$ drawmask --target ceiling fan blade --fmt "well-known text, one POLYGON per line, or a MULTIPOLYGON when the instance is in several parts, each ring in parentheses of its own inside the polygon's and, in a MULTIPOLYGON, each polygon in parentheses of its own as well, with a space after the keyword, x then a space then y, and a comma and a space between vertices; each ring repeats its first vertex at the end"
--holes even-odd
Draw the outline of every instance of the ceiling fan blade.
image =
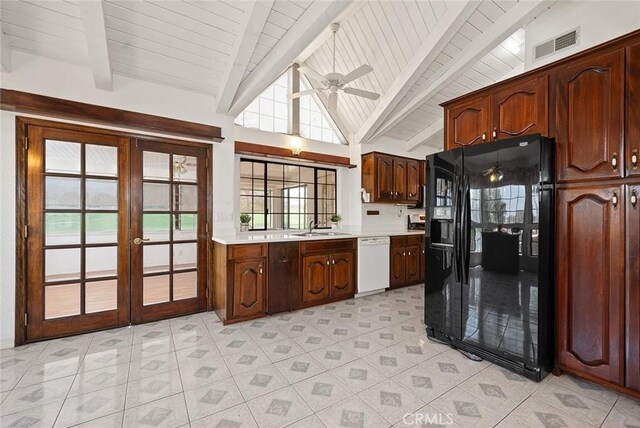
POLYGON ((372 67, 366 64, 365 64, 352 71, 346 75, 344 77, 342 80, 345 85, 351 82, 352 81, 357 79, 373 71, 372 67))
POLYGON ((321 91, 319 90, 321 89, 308 89, 310 90, 305 90, 295 93, 289 94, 288 97, 289 99, 293 99, 308 95, 316 94, 321 91))
POLYGON ((360 89, 347 87, 348 88, 342 88, 342 89, 345 93, 362 97, 367 98, 373 100, 377 100, 380 96, 380 94, 360 89))
POLYGON ((326 86, 327 79, 322 75, 314 70, 305 66, 300 66, 298 70, 298 71, 306 76, 311 79, 326 86))
POLYGON ((336 111, 337 109, 337 100, 338 96, 337 93, 331 93, 328 98, 328 110, 331 111, 336 111))

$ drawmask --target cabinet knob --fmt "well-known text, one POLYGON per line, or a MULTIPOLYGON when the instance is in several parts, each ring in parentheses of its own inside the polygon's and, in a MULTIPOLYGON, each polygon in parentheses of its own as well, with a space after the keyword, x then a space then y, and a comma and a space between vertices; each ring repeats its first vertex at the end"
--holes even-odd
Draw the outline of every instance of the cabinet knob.
POLYGON ((406 254, 407 253, 403 252, 403 256, 406 256, 406 254))
POLYGON ((631 204, 635 210, 636 207, 637 208, 638 199, 636 191, 632 191, 630 201, 631 199, 631 204))
POLYGON ((612 198, 612 204, 614 208, 618 206, 618 197, 617 192, 614 192, 612 198))
POLYGON ((497 137, 497 128, 494 128, 492 135, 495 140, 497 137))
POLYGON ((335 259, 332 259, 332 264, 335 265, 336 263, 335 264, 335 259))
POLYGON ((485 141, 486 141, 486 133, 482 133, 482 140, 485 141))
POLYGON ((631 155, 631 161, 633 171, 638 169, 638 154, 636 150, 634 150, 631 155))
POLYGON ((327 259, 326 264, 328 267, 330 264, 330 263, 329 259, 327 259))
POLYGON ((259 274, 262 275, 263 273, 263 269, 261 264, 259 267, 259 274))
POLYGON ((618 164, 617 153, 613 153, 611 161, 611 164, 614 171, 617 170, 618 164))

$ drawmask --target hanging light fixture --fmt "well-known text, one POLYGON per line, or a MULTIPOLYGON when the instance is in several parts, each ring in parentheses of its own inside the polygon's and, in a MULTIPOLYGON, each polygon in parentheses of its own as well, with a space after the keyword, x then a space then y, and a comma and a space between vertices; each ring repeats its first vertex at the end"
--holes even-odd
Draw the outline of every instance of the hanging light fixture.
POLYGON ((291 150, 293 156, 299 156, 302 151, 304 144, 302 139, 300 138, 291 138, 288 145, 291 150))
POLYGON ((496 154, 496 163, 490 168, 484 171, 483 175, 488 177, 488 178, 491 183, 495 183, 499 182, 504 178, 504 174, 500 168, 499 157, 499 150, 496 154))

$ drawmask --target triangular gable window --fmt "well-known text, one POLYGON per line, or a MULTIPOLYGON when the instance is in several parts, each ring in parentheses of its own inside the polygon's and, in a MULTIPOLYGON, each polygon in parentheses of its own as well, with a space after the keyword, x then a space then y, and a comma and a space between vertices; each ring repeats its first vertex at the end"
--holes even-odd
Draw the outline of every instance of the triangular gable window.
POLYGON ((289 70, 283 74, 270 86, 264 91, 241 113, 235 118, 235 124, 249 128, 256 128, 264 131, 282 133, 286 133, 290 132, 289 119, 289 102, 287 96, 289 89, 289 70))
MULTIPOLYGON (((341 144, 342 142, 341 138, 324 106, 319 100, 316 94, 311 96, 304 96, 300 98, 300 136, 306 138, 317 140, 330 143, 341 144)), ((305 80, 301 76, 300 81, 300 91, 311 89, 305 80)))

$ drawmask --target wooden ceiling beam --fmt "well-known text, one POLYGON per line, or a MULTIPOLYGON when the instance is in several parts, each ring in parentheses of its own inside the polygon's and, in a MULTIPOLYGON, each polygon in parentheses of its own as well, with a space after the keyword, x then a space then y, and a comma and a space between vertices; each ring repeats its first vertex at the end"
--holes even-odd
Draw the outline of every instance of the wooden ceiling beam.
POLYGON ((457 78, 466 70, 517 30, 527 24, 537 16, 545 11, 553 4, 555 0, 520 1, 497 20, 454 58, 441 68, 438 73, 431 77, 423 90, 416 94, 408 104, 395 114, 387 119, 378 129, 371 138, 371 141, 385 134, 457 78))
POLYGON ((374 110, 357 132, 354 141, 357 144, 370 142, 371 137, 384 121, 393 111, 408 92, 432 64, 436 58, 478 7, 480 2, 476 0, 450 2, 446 12, 430 32, 426 41, 420 47, 403 70, 395 79, 376 104, 374 110))
POLYGON ((220 83, 219 95, 216 98, 216 103, 215 110, 221 114, 227 114, 230 108, 242 79, 272 8, 274 0, 254 0, 250 7, 245 13, 245 19, 242 25, 241 32, 237 37, 232 52, 220 83))
POLYGON ((292 64, 299 54, 349 6, 350 1, 340 0, 336 1, 315 1, 311 5, 278 42, 270 52, 240 85, 228 113, 229 115, 236 116, 241 112, 266 88, 283 72, 292 64))
POLYGON ((92 71, 94 82, 96 88, 109 91, 113 90, 113 83, 112 72, 108 48, 103 4, 103 0, 85 0, 79 2, 80 14, 84 28, 90 65, 92 71))

